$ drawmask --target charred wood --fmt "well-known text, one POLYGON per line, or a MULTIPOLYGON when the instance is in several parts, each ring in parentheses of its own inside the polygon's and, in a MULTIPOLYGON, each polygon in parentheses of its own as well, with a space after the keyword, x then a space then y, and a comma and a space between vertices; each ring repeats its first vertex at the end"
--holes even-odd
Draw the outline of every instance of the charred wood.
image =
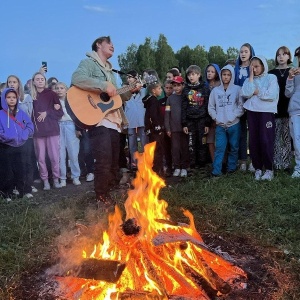
POLYGON ((77 268, 71 271, 70 275, 82 278, 89 279, 99 280, 114 283, 118 281, 122 273, 126 266, 126 264, 111 260, 105 260, 90 258, 84 260, 77 268))

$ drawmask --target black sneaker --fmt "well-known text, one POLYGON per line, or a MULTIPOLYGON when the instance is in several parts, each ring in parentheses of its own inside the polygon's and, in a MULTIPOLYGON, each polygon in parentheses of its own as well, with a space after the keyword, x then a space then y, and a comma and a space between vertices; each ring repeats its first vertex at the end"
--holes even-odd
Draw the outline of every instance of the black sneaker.
POLYGON ((114 208, 116 204, 116 202, 112 199, 110 195, 99 195, 96 200, 97 200, 97 202, 98 210, 99 210, 104 213, 114 212, 114 208))

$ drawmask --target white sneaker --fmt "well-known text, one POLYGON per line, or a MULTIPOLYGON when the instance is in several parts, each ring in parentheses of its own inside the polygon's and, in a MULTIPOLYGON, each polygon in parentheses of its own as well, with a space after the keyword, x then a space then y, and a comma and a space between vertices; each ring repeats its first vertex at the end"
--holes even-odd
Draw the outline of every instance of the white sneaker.
POLYGON ((89 182, 93 181, 94 179, 94 174, 92 173, 88 173, 86 177, 86 181, 89 182))
POLYGON ((246 163, 242 163, 240 166, 240 170, 242 171, 246 171, 247 169, 246 163))
POLYGON ((255 171, 255 180, 261 180, 262 172, 262 170, 258 169, 255 171))
POLYGON ((264 174, 261 178, 261 180, 267 180, 271 181, 274 177, 274 172, 271 170, 266 170, 264 174))
POLYGON ((249 171, 253 173, 255 172, 255 168, 254 168, 252 163, 251 162, 248 168, 248 172, 249 171))
POLYGON ((300 178, 300 172, 295 170, 291 176, 293 178, 300 178))
POLYGON ((176 177, 180 176, 181 172, 181 170, 179 169, 175 169, 173 173, 173 176, 176 177))
POLYGON ((13 200, 11 198, 7 197, 6 200, 7 202, 11 202, 13 200))
POLYGON ((80 185, 81 185, 81 183, 79 179, 78 178, 74 178, 73 180, 73 184, 77 186, 80 185))
POLYGON ((23 196, 28 199, 33 198, 33 195, 31 193, 27 193, 23 196))
POLYGON ((61 187, 66 187, 66 179, 61 179, 60 181, 61 187))
POLYGON ((187 170, 185 169, 181 169, 180 176, 181 177, 187 177, 187 170))
POLYGON ((37 188, 33 186, 31 186, 32 190, 33 194, 34 193, 38 192, 37 188))
POLYGON ((44 186, 43 190, 50 190, 50 185, 48 180, 44 180, 44 186))
POLYGON ((55 186, 53 187, 57 189, 62 187, 61 184, 60 184, 58 179, 54 179, 53 185, 55 186))
POLYGON ((17 187, 14 188, 12 193, 15 195, 19 195, 19 191, 15 188, 17 187))

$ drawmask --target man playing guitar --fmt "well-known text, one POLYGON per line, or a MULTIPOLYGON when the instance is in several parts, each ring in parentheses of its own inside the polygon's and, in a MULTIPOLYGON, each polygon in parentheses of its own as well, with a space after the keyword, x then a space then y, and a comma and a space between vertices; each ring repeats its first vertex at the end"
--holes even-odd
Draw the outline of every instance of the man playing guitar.
MULTIPOLYGON (((108 211, 114 209, 115 203, 109 193, 110 188, 118 182, 117 178, 119 169, 118 163, 119 157, 119 133, 121 130, 122 122, 124 122, 124 114, 121 107, 120 108, 109 111, 99 123, 88 131, 93 155, 95 162, 95 172, 94 187, 96 195, 96 199, 99 207, 102 211, 108 211)), ((72 76, 71 84, 83 90, 94 92, 105 92, 111 98, 117 94, 116 81, 112 70, 112 66, 108 59, 112 57, 114 52, 114 46, 109 36, 96 38, 92 45, 92 52, 87 53, 87 58, 82 60, 72 76)), ((131 93, 122 95, 122 100, 127 100, 131 97, 131 93)))

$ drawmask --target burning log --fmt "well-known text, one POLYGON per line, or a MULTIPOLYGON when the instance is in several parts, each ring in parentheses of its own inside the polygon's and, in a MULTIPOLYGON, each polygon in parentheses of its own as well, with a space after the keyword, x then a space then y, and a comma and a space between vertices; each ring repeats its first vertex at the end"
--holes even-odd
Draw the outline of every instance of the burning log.
POLYGON ((116 293, 112 293, 110 297, 111 297, 111 300, 167 300, 171 298, 152 293, 144 292, 129 291, 129 292, 116 293))
POLYGON ((180 296, 171 295, 167 298, 164 297, 157 294, 149 293, 145 292, 127 291, 129 292, 113 293, 111 295, 111 300, 203 300, 204 298, 202 299, 198 297, 180 296))
POLYGON ((126 264, 118 262, 119 261, 107 260, 90 258, 84 260, 78 268, 72 272, 78 277, 88 279, 99 280, 114 283, 118 281, 122 273, 126 266, 126 264))
POLYGON ((203 243, 203 242, 199 241, 187 233, 181 228, 179 227, 180 228, 176 228, 176 230, 172 230, 171 228, 168 228, 168 230, 159 232, 152 240, 152 243, 156 246, 162 245, 168 243, 183 242, 187 242, 189 241, 196 245, 202 249, 213 252, 213 250, 203 243))

